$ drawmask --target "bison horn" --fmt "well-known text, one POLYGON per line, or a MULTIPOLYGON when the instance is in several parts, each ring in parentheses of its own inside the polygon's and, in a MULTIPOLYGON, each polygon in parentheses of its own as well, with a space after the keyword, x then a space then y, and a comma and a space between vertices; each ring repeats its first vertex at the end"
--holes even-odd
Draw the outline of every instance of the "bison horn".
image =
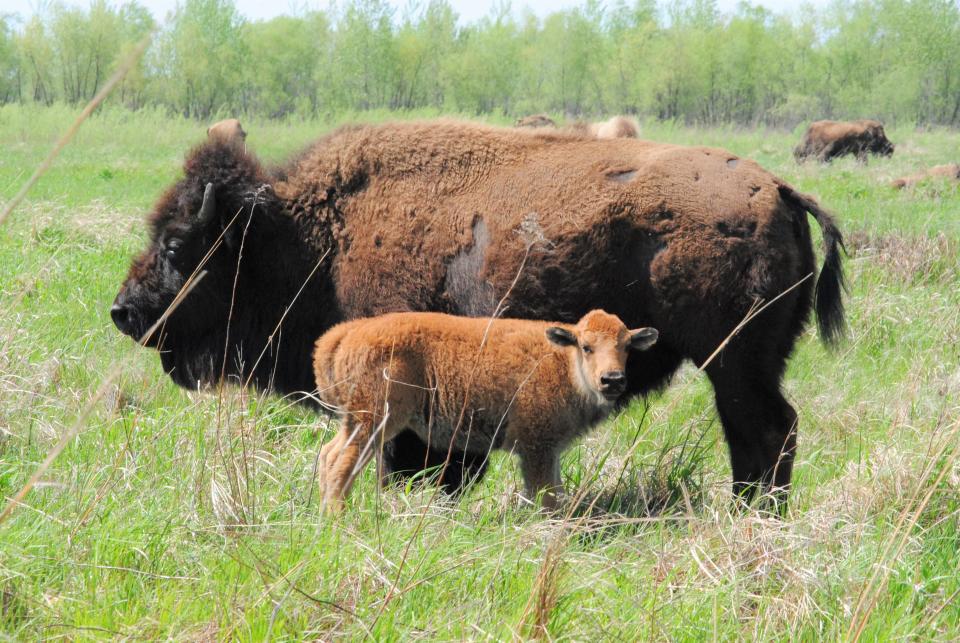
POLYGON ((213 183, 207 183, 205 188, 203 200, 198 216, 198 220, 202 223, 206 223, 212 218, 216 211, 216 205, 215 192, 213 183))

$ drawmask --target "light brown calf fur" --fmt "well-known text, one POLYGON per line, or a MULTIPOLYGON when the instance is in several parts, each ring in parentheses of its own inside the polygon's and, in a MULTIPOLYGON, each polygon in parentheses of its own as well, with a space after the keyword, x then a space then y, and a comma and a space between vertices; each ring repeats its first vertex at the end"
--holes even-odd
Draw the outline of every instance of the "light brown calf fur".
POLYGON ((240 123, 237 119, 232 118, 219 121, 210 126, 207 131, 208 140, 216 140, 243 145, 247 135, 240 123))
POLYGON ((555 508, 562 485, 559 475, 559 456, 563 449, 609 413, 626 389, 625 368, 629 350, 645 350, 656 342, 658 332, 650 328, 631 331, 615 316, 595 309, 583 317, 576 326, 527 320, 470 318, 434 313, 396 313, 337 325, 317 340, 314 367, 320 399, 340 412, 341 426, 336 436, 321 449, 319 469, 324 505, 328 511, 339 511, 357 473, 384 444, 408 427, 435 447, 484 455, 497 448, 516 452, 520 459, 526 489, 531 499, 541 492, 544 506, 555 508))
POLYGON ((927 178, 942 177, 950 179, 960 180, 960 164, 954 163, 939 165, 923 171, 896 179, 891 184, 894 188, 902 189, 920 182, 927 178))

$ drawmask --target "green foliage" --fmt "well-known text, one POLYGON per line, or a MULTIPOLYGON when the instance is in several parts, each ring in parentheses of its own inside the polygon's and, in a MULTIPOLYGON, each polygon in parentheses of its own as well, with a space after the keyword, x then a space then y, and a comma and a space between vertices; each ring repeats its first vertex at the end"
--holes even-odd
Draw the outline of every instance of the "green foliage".
MULTIPOLYGON (((721 13, 713 0, 618 1, 609 6, 594 0, 544 16, 518 15, 503 3, 475 23, 461 23, 447 0, 412 3, 399 15, 386 0, 351 0, 328 9, 250 23, 241 17, 233 0, 186 0, 163 26, 145 61, 131 75, 113 99, 135 109, 151 103, 191 117, 207 119, 215 114, 307 117, 383 109, 449 109, 465 113, 516 116, 542 111, 574 117, 623 113, 691 123, 762 123, 788 127, 817 118, 879 117, 891 123, 960 125, 960 6, 952 0, 839 0, 822 9, 807 5, 794 15, 779 15, 744 1, 730 14, 721 13)), ((105 74, 154 24, 147 11, 135 0, 114 8, 104 0, 94 0, 86 10, 58 4, 14 30, 12 21, 0 19, 0 101, 77 102, 88 99, 102 82, 105 74)))

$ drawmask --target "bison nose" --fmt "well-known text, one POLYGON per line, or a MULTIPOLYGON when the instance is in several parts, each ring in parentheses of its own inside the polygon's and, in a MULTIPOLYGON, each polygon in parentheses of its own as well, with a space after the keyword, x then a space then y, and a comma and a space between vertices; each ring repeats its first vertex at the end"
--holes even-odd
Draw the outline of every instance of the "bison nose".
POLYGON ((626 377, 624 371, 612 371, 602 374, 600 382, 604 390, 621 391, 625 389, 626 385, 626 377))
POLYGON ((130 309, 128 305, 115 303, 110 310, 111 317, 116 327, 123 333, 129 335, 131 330, 130 319, 130 309))

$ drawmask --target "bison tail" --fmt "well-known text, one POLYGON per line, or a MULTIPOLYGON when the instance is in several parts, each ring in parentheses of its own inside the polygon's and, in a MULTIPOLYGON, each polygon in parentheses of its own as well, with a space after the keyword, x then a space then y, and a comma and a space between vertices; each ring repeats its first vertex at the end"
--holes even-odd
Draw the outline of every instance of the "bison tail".
POLYGON ((821 227, 824 245, 825 257, 815 288, 815 309, 818 327, 822 340, 830 347, 836 346, 845 333, 843 293, 847 290, 842 264, 841 252, 846 253, 842 235, 831 215, 821 207, 814 198, 800 193, 785 185, 781 185, 780 190, 784 197, 796 203, 813 216, 821 227))

